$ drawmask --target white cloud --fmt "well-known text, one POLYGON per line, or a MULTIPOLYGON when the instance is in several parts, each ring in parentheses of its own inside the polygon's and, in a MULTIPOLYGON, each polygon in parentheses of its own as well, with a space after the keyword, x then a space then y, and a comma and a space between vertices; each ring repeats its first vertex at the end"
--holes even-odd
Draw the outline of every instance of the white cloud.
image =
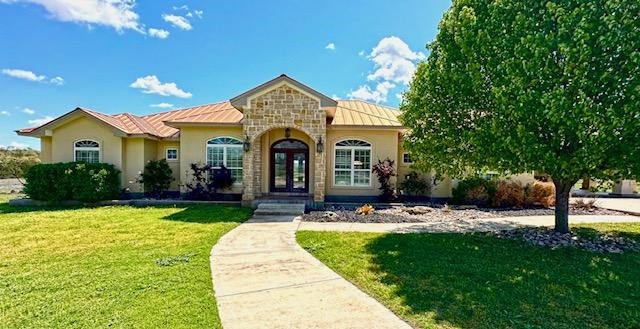
POLYGON ((0 148, 4 148, 5 149, 9 148, 14 149, 26 149, 30 147, 27 144, 14 141, 13 141, 8 145, 0 145, 0 148))
POLYGON ((325 48, 326 49, 331 50, 335 50, 336 48, 335 44, 334 43, 330 43, 326 45, 325 48))
POLYGON ((21 111, 24 113, 31 115, 35 114, 35 111, 29 108, 25 108, 21 111))
POLYGON ((162 29, 149 28, 148 31, 148 32, 150 36, 162 39, 166 39, 169 36, 170 32, 166 30, 162 29))
POLYGON ((93 24, 111 27, 119 31, 129 29, 137 31, 141 33, 145 33, 139 21, 139 16, 133 9, 135 5, 135 0, 0 0, 5 3, 22 2, 38 4, 42 6, 54 19, 65 22, 72 22, 84 24, 93 24))
POLYGON ((375 64, 375 71, 366 77, 371 81, 379 79, 391 81, 395 83, 400 83, 409 84, 416 68, 416 62, 425 58, 424 54, 420 52, 413 52, 407 44, 401 39, 394 36, 381 39, 376 47, 373 48, 369 57, 375 64))
POLYGON ((47 77, 43 75, 38 75, 31 71, 24 70, 18 69, 4 69, 3 68, 2 73, 8 76, 21 79, 38 82, 44 81, 47 77))
POLYGON ((188 5, 182 5, 180 6, 173 6, 173 9, 176 10, 189 10, 189 9, 188 5))
POLYGON ((332 93, 331 98, 334 100, 338 100, 341 99, 337 96, 339 95, 333 94, 332 93))
POLYGON ((358 55, 361 56, 365 56, 365 51, 364 50, 360 50, 362 51, 358 52, 358 55))
POLYGON ((163 108, 171 108, 175 105, 172 104, 163 102, 163 103, 154 104, 150 105, 150 107, 163 108))
POLYGON ((190 23, 187 19, 182 16, 175 15, 169 14, 163 14, 162 17, 164 21, 168 22, 174 26, 184 30, 191 30, 192 28, 191 24, 190 23))
MULTIPOLYGON (((366 57, 374 63, 373 71, 366 76, 369 83, 361 85, 355 90, 350 92, 348 96, 353 98, 372 101, 377 103, 386 102, 389 92, 399 84, 408 85, 412 78, 415 71, 417 62, 426 58, 424 54, 420 52, 414 52, 410 48, 403 40, 394 36, 382 38, 366 57), (371 86, 375 83, 375 87, 371 86)), ((359 51, 358 56, 365 56, 365 51, 359 51)), ((401 94, 396 94, 396 97, 401 100, 401 94)))
POLYGON ((395 84, 388 81, 382 81, 376 85, 375 89, 370 88, 368 85, 362 85, 355 90, 348 93, 348 97, 357 99, 366 100, 372 101, 377 103, 386 102, 389 91, 397 86, 395 84))
POLYGON ((5 110, 1 111, 0 110, 0 115, 9 116, 11 115, 10 112, 9 112, 5 110))
POLYGON ((36 119, 30 120, 28 121, 29 125, 33 126, 34 127, 38 127, 43 125, 53 120, 54 118, 50 116, 46 116, 36 119))
POLYGON ((64 85, 65 81, 62 77, 58 76, 57 77, 51 78, 49 81, 50 83, 61 86, 62 85, 64 85))
POLYGON ((154 75, 150 75, 138 78, 129 86, 137 89, 142 89, 142 93, 155 94, 166 96, 173 96, 183 98, 188 98, 192 97, 192 94, 184 91, 177 87, 176 83, 161 83, 158 78, 154 75))
POLYGON ((396 93, 395 95, 400 102, 403 100, 403 94, 401 93, 396 93))
POLYGON ((204 10, 194 10, 193 12, 198 18, 202 18, 204 12, 202 11, 204 10))
POLYGON ((57 85, 63 85, 65 81, 63 78, 58 76, 50 79, 47 81, 47 77, 44 75, 39 75, 31 71, 19 69, 2 69, 2 73, 8 76, 29 81, 46 83, 46 82, 57 85))

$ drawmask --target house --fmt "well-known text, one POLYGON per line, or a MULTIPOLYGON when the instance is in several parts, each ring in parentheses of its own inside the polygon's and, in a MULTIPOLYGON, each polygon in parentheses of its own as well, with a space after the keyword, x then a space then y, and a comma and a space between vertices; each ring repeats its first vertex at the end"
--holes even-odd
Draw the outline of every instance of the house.
MULTIPOLYGON (((191 181, 190 164, 195 163, 227 166, 236 182, 227 194, 242 199, 245 204, 254 204, 256 200, 272 197, 304 197, 318 205, 327 201, 372 200, 380 193, 377 179, 371 172, 372 165, 380 159, 390 158, 396 161, 400 181, 410 170, 410 157, 402 150, 402 133, 405 129, 398 120, 399 111, 393 108, 357 100, 335 100, 285 75, 281 75, 226 101, 143 116, 126 113, 109 115, 80 107, 39 127, 17 130, 18 135, 41 138, 41 156, 43 163, 78 161, 111 163, 122 170, 122 186, 132 193, 142 193, 140 184, 135 181, 148 161, 165 158, 169 163, 176 179, 171 190, 185 192, 185 184, 191 181)), ((447 178, 432 191, 432 198, 449 198, 451 191, 451 181, 447 178)))

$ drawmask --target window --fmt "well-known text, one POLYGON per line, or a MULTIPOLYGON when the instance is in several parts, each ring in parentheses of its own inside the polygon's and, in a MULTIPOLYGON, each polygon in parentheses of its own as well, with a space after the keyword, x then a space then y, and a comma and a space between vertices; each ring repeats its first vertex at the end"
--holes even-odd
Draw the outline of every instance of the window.
POLYGON ((169 148, 167 149, 166 150, 166 160, 170 161, 174 160, 172 161, 178 160, 178 150, 175 148, 169 148))
POLYGON ((403 163, 407 163, 409 164, 414 162, 412 160, 409 153, 403 153, 403 163))
POLYGON ((241 140, 230 137, 221 137, 212 139, 207 142, 206 158, 207 164, 211 165, 215 168, 218 168, 223 165, 230 170, 232 176, 235 180, 235 184, 242 184, 243 169, 243 157, 244 153, 243 148, 243 143, 241 140))
POLYGON ((98 142, 91 140, 81 140, 74 143, 74 161, 78 162, 95 163, 100 163, 100 145, 98 142))
POLYGON ((344 140, 335 144, 334 179, 334 186, 371 186, 371 145, 367 142, 359 140, 344 140))

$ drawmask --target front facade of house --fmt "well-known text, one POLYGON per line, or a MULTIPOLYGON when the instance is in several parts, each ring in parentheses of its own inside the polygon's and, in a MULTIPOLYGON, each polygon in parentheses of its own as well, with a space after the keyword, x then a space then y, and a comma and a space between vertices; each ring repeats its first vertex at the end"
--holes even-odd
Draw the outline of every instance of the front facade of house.
MULTIPOLYGON (((410 159, 402 149, 402 134, 405 129, 398 120, 398 110, 357 100, 336 101, 285 75, 282 75, 227 101, 144 116, 128 114, 108 115, 82 108, 78 108, 39 127, 19 130, 17 134, 40 138, 42 162, 60 162, 79 161, 112 163, 122 171, 122 186, 132 193, 142 193, 142 187, 136 182, 147 161, 167 158, 176 179, 172 186, 173 191, 185 192, 185 185, 192 180, 190 167, 191 163, 221 165, 229 168, 236 182, 228 193, 242 199, 246 205, 268 197, 304 197, 319 205, 326 201, 337 201, 373 199, 380 193, 376 177, 371 173, 371 166, 380 159, 388 158, 396 161, 400 181, 410 170, 410 159)), ((451 192, 451 180, 444 180, 432 192, 433 198, 448 198, 451 192)))

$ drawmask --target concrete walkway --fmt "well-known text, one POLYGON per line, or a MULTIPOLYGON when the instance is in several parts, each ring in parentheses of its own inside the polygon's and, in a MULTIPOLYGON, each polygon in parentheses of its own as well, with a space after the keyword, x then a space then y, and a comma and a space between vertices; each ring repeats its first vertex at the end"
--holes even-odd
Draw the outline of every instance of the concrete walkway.
MULTIPOLYGON (((521 226, 554 226, 554 216, 521 216, 519 217, 509 217, 484 219, 449 221, 437 221, 418 223, 358 223, 336 222, 300 222, 298 230, 323 231, 362 232, 380 232, 403 233, 428 232, 436 233, 455 232, 474 232, 491 231, 515 228, 521 226)), ((570 224, 586 223, 619 222, 640 222, 640 216, 624 216, 578 215, 568 217, 570 224)))
MULTIPOLYGON (((640 199, 636 198, 596 198, 595 205, 602 208, 626 212, 631 214, 640 215, 640 199)), ((580 199, 578 198, 572 198, 572 202, 575 199, 580 199)), ((583 199, 587 200, 590 198, 585 198, 583 199)))
POLYGON ((382 305, 331 270, 300 247, 295 240, 295 233, 299 222, 265 222, 250 220, 223 236, 213 248, 211 256, 211 265, 216 299, 222 324, 225 329, 244 328, 411 328, 382 305))

